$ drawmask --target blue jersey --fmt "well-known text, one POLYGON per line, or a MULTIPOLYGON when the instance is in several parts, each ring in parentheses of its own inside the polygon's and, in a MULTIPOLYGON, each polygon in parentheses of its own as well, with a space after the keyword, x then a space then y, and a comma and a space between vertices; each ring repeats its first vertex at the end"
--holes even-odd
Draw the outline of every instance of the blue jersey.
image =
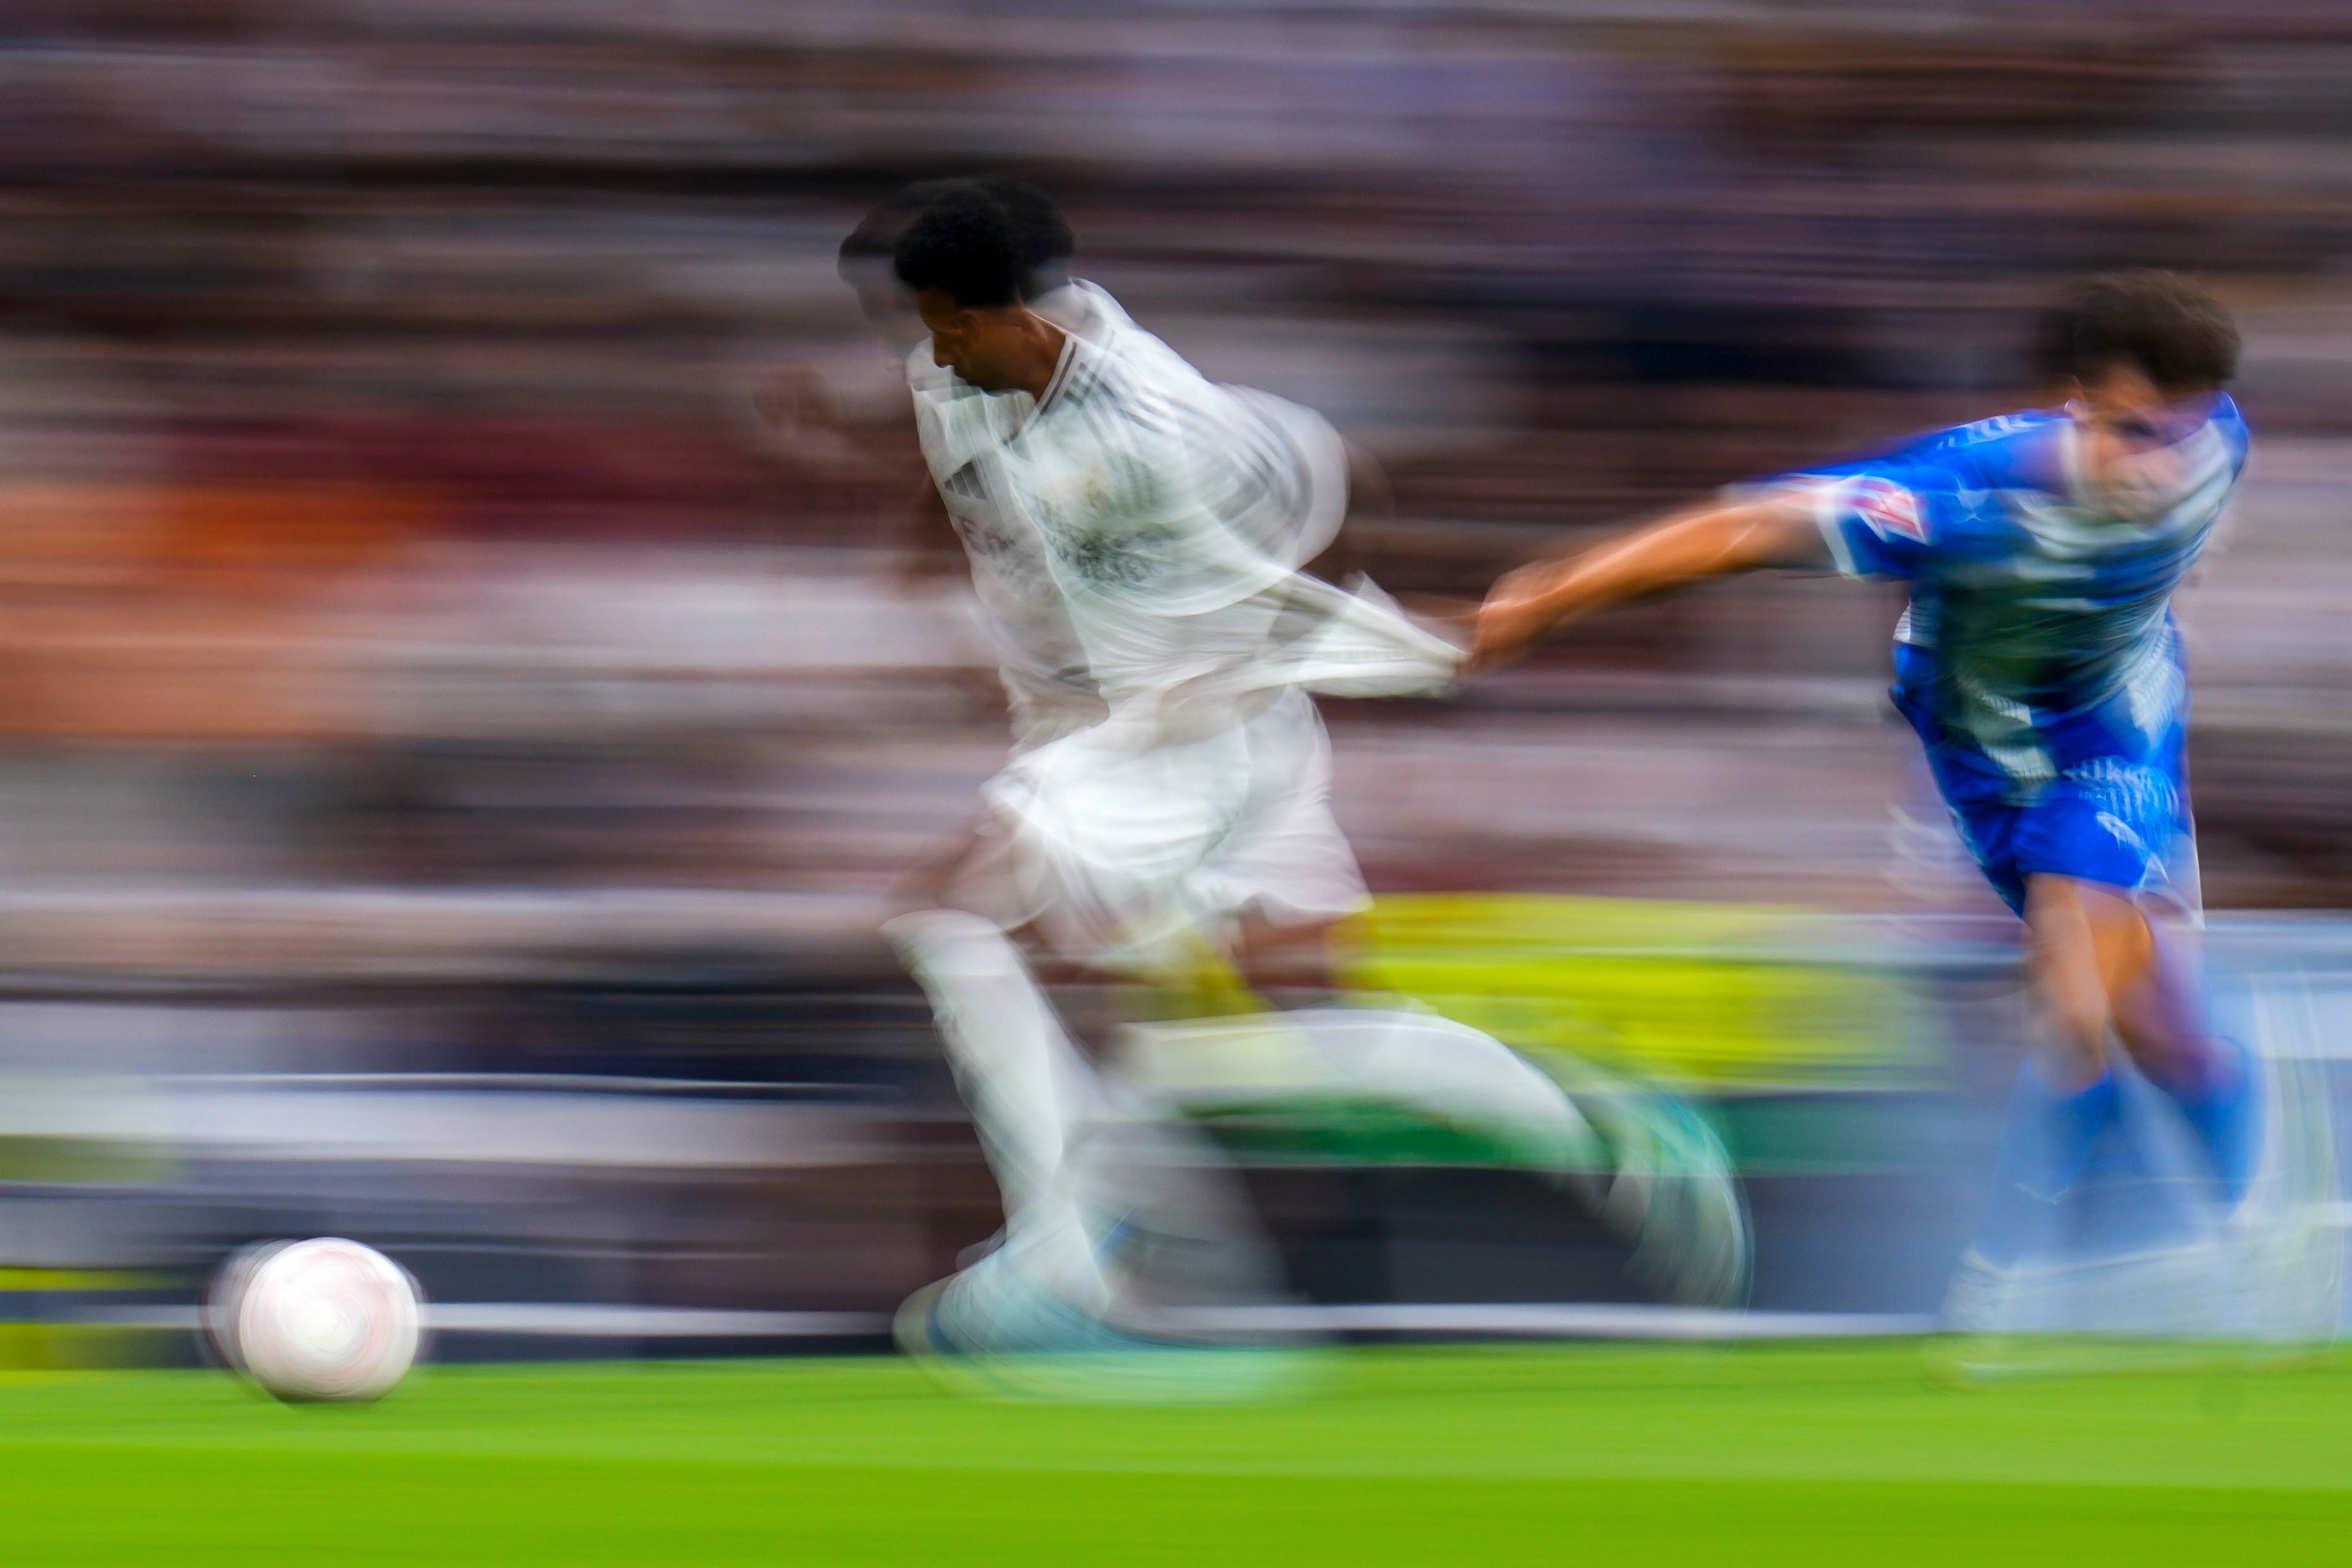
POLYGON ((1897 633, 1894 700, 1926 743, 1931 766, 1979 864, 2013 905, 2021 901, 2023 876, 2043 869, 2140 889, 2162 872, 2166 843, 2188 834, 2181 763, 2188 686, 2169 598, 2207 544, 2245 461, 2249 433, 2233 401, 2221 396, 2210 419, 2170 450, 2178 483, 2147 516, 2118 518, 2076 497, 2074 421, 2063 413, 2026 412, 1937 432, 1872 458, 1813 469, 1783 480, 1811 490, 1831 553, 1849 575, 1907 579, 1912 599, 1897 633))

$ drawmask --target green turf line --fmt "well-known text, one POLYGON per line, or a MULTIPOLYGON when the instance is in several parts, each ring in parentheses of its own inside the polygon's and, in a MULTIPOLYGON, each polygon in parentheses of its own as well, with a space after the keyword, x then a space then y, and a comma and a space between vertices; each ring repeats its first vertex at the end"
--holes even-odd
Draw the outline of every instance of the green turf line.
POLYGON ((217 1375, 184 1373, 22 1376, 0 1381, 0 1563, 2345 1563, 2352 1554, 2352 1370, 2105 1377, 1955 1394, 1927 1382, 1916 1346, 1607 1347, 1360 1352, 1336 1357, 1319 1391, 1283 1404, 1203 1409, 1028 1406, 952 1400, 891 1360, 435 1369, 373 1409, 291 1409, 267 1404, 217 1375))
POLYGON ((364 1462, 320 1455, 182 1455, 161 1466, 152 1453, 95 1447, 77 1466, 18 1471, 0 1491, 10 1501, 9 1561, 27 1565, 110 1563, 468 1563, 1183 1564, 1597 1563, 1903 1564, 2263 1563, 2340 1563, 2352 1511, 2336 1493, 1917 1483, 1377 1480, 982 1471, 843 1470, 387 1456, 364 1462))

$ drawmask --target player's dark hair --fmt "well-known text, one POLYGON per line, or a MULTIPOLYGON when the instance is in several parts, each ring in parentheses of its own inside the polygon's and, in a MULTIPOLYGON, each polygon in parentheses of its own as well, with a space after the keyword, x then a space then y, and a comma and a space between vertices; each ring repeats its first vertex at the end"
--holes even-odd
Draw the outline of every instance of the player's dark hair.
POLYGON ((2043 370, 2053 378, 2086 383, 2119 364, 2137 368, 2163 393, 2177 395, 2218 389, 2235 376, 2240 351, 2240 334, 2226 311, 2202 287, 2169 271, 2141 270, 2103 275, 2080 283, 2045 319, 2042 329, 2043 370))
POLYGON ((1066 264, 1076 247, 1073 232, 1053 198, 1035 184, 1013 176, 988 176, 975 184, 1003 209, 1013 226, 1026 275, 1024 294, 1032 298, 1065 282, 1066 264))
POLYGON ((956 192, 972 189, 976 182, 956 179, 932 179, 908 184, 887 196, 842 240, 839 249, 839 262, 844 265, 859 260, 890 260, 898 239, 914 219, 929 204, 956 192))
POLYGON ((1031 299, 1067 281, 1066 264, 1076 246, 1072 231, 1053 198, 1034 184, 1013 176, 929 179, 905 186, 887 196, 841 241, 838 264, 845 269, 856 261, 892 261, 898 241, 924 209, 943 202, 985 198, 1001 207, 1014 229, 1024 266, 1023 296, 1031 299))
POLYGON ((982 190, 955 193, 926 206, 907 227, 893 250, 897 277, 911 290, 940 289, 962 309, 981 309, 1013 305, 1024 300, 1028 271, 1019 226, 1003 204, 982 190))

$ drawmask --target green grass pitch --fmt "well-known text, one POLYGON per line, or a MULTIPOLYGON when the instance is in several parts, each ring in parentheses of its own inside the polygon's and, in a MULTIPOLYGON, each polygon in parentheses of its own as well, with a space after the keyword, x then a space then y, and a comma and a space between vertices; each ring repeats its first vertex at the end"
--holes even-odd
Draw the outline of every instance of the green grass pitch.
POLYGON ((2333 1359, 2300 1371, 2210 1370, 2042 1381, 1958 1394, 1931 1384, 1916 1344, 1856 1346, 1483 1348, 1336 1352, 1314 1389, 1282 1403, 1213 1408, 1055 1406, 966 1401, 934 1390, 913 1366, 887 1359, 431 1368, 375 1408, 279 1407, 204 1372, 0 1375, 0 1564, 1971 1564, 2344 1563, 2352 1561, 2352 1363, 2333 1359))

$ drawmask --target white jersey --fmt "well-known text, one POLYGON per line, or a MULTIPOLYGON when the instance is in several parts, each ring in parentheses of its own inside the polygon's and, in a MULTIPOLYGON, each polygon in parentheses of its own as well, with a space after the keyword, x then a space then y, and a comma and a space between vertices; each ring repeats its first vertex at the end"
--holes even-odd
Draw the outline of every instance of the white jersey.
MULTIPOLYGON (((1319 416, 1261 394, 1213 384, 1158 339, 1136 327, 1103 290, 1081 282, 1055 291, 1040 308, 1066 332, 1062 360, 1043 396, 982 393, 930 364, 926 344, 908 362, 927 461, 973 558, 976 590, 989 615, 1015 698, 1038 688, 1093 691, 1113 712, 1143 721, 1172 694, 1216 691, 1230 699, 1270 684, 1308 684, 1294 667, 1277 683, 1256 678, 1281 665, 1273 653, 1351 601, 1295 570, 1330 541, 1346 509, 1345 445, 1319 416)), ((1419 685, 1450 675, 1452 651, 1391 619, 1422 664, 1419 685)), ((1219 721, 1194 703, 1187 728, 1219 721)))

